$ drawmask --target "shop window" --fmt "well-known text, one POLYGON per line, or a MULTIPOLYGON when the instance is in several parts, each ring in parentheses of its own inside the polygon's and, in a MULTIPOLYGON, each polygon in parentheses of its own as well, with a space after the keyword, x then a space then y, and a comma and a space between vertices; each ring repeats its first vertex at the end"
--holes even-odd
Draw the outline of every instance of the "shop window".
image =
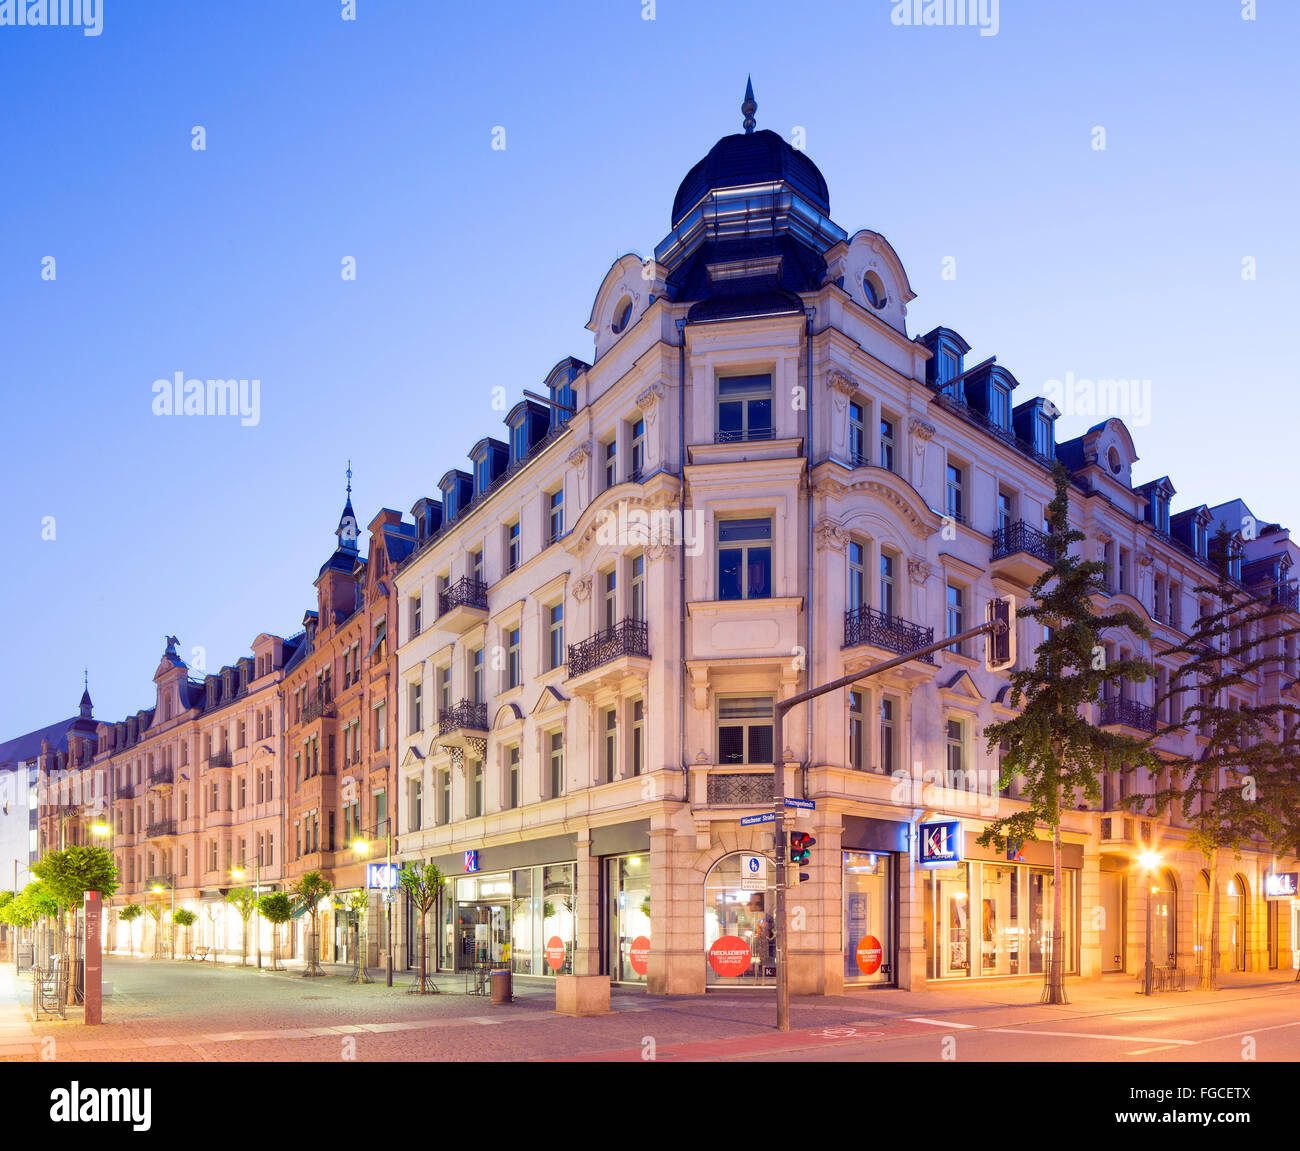
POLYGON ((774 977, 775 935, 771 906, 775 868, 770 859, 766 864, 768 887, 766 891, 744 890, 742 870, 744 855, 738 853, 725 856, 714 865, 706 878, 704 914, 704 956, 707 985, 758 985, 774 977))

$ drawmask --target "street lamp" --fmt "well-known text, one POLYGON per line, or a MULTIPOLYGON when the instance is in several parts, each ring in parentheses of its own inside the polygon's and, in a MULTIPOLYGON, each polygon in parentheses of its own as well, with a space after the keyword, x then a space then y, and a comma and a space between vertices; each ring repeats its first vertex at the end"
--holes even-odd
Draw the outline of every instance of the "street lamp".
MULTIPOLYGON (((389 820, 384 820, 386 851, 385 884, 383 889, 385 904, 386 929, 385 933, 386 985, 391 988, 393 981, 392 931, 392 901, 393 893, 391 883, 392 868, 391 861, 391 834, 389 820)), ((352 842, 351 846, 359 855, 367 856, 371 848, 370 840, 359 837, 352 842)))
MULTIPOLYGON (((260 927, 260 908, 257 901, 260 896, 260 854, 255 860, 254 868, 255 872, 254 895, 255 895, 254 910, 257 917, 256 941, 257 949, 257 968, 262 968, 261 932, 260 927)), ((242 879, 246 873, 246 862, 241 860, 240 865, 232 870, 232 875, 237 879, 242 879)))
MULTIPOLYGON (((1148 881, 1148 894, 1146 910, 1145 953, 1143 988, 1142 994, 1149 997, 1152 993, 1153 971, 1151 956, 1152 932, 1152 909, 1153 897, 1159 888, 1148 881)), ((1143 871, 1148 875, 1154 872, 1160 861, 1159 854, 1149 849, 1142 852, 1138 861, 1143 871)))

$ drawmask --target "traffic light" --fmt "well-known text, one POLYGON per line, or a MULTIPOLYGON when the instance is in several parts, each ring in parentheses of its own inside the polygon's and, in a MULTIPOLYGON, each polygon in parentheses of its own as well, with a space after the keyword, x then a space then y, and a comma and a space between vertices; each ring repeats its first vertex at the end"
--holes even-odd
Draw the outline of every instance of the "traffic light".
POLYGON ((985 664, 988 671, 999 673, 1009 670, 1016 663, 1016 605, 1012 597, 990 599, 987 609, 987 623, 1002 621, 1007 627, 1000 633, 991 632, 987 634, 985 648, 985 664))
POLYGON ((817 842, 809 833, 800 831, 790 831, 789 838, 790 862, 792 866, 792 885, 809 880, 809 876, 806 872, 800 871, 801 867, 810 866, 811 856, 811 847, 817 842))

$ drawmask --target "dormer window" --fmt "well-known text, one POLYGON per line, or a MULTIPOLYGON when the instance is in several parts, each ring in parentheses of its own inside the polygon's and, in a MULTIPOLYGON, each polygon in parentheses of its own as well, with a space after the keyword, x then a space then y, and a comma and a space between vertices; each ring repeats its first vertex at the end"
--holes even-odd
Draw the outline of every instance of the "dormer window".
POLYGON ((1042 456, 1050 458, 1053 454, 1053 427, 1051 419, 1044 413, 1040 412, 1034 419, 1034 441, 1033 446, 1036 453, 1042 456))
POLYGON ((1005 430, 1010 429, 1010 395, 1007 389, 995 384, 990 387, 989 394, 989 405, 988 418, 995 427, 1005 430))
POLYGON ((949 351, 943 350, 939 355, 938 380, 939 384, 946 384, 959 374, 958 361, 957 357, 949 351))

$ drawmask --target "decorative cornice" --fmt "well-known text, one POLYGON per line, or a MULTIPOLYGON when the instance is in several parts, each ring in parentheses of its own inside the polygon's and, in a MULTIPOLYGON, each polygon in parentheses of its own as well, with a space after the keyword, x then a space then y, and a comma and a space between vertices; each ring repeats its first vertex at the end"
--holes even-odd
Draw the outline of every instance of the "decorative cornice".
POLYGON ((815 534, 822 548, 841 554, 845 552, 849 539, 849 533, 832 520, 823 519, 815 526, 815 534))

